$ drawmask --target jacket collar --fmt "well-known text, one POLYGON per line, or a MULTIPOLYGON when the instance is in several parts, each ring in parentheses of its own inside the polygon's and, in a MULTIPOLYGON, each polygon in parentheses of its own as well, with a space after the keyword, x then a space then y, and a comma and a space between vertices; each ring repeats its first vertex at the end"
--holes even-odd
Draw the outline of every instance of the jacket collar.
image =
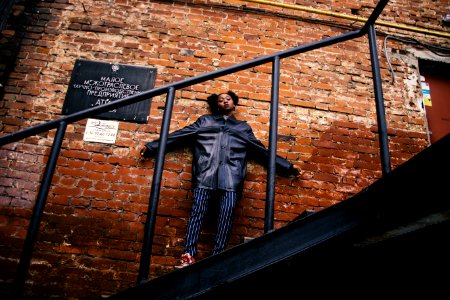
MULTIPOLYGON (((230 115, 232 116, 229 116, 227 120, 231 121, 233 123, 237 123, 242 122, 244 121, 240 121, 236 119, 234 115, 230 115)), ((212 115, 215 120, 221 120, 225 119, 223 115, 219 114, 215 114, 213 115, 212 115)))

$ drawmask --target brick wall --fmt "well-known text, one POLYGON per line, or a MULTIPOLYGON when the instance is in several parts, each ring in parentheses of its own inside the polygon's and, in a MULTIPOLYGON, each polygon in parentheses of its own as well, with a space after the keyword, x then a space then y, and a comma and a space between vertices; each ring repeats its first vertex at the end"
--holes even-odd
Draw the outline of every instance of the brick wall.
MULTIPOLYGON (((0 128, 3 135, 61 117, 61 111, 74 62, 77 58, 107 62, 123 63, 157 68, 156 87, 293 47, 341 34, 358 27, 361 23, 345 19, 240 1, 113 1, 49 0, 36 2, 27 13, 23 2, 17 1, 14 17, 25 21, 21 28, 10 26, 3 30, 0 49, 4 50, 13 41, 20 42, 20 48, 2 63, 4 88, 0 106, 0 128)), ((86 120, 68 126, 47 202, 34 253, 25 295, 79 299, 96 298, 135 286, 155 160, 139 161, 138 152, 145 142, 159 137, 165 97, 153 98, 147 124, 120 122, 117 142, 113 145, 82 141, 86 120)), ((300 178, 276 177, 275 228, 283 226, 305 210, 320 210, 341 201, 358 192, 381 176, 374 94, 367 36, 281 60, 278 152, 303 170, 300 178)), ((387 60, 382 51, 384 35, 389 34, 442 46, 449 47, 448 37, 383 26, 379 26, 377 39, 389 135, 391 161, 394 168, 428 146, 415 56, 409 51, 411 44, 390 40, 388 47, 396 80, 393 84, 387 60)), ((0 256, 2 292, 6 293, 14 276, 42 174, 55 132, 51 131, 0 148, 0 256)), ((267 64, 177 91, 170 131, 189 124, 208 111, 205 99, 211 93, 231 89, 241 97, 236 118, 247 120, 264 144, 268 146, 270 110, 271 67, 267 64)), ((186 147, 166 154, 151 262, 151 279, 170 272, 181 254, 186 224, 190 208, 191 151, 186 147)), ((238 204, 230 247, 243 242, 243 238, 263 235, 266 181, 265 168, 251 159, 242 199, 238 204)), ((417 2, 398 0, 387 5, 381 20, 448 33, 449 29, 441 25, 440 17, 450 9, 448 1, 442 5, 430 0, 417 2)), ((368 17, 376 2, 296 1, 297 4, 354 16, 368 17)), ((210 216, 201 238, 199 258, 209 255, 213 240, 214 218, 210 216)))

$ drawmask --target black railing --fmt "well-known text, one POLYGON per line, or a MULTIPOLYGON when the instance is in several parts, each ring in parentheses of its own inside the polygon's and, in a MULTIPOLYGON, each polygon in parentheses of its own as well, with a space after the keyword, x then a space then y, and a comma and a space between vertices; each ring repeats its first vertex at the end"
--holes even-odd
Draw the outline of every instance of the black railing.
POLYGON ((137 282, 141 283, 146 281, 149 275, 150 261, 163 167, 167 138, 169 130, 175 92, 181 89, 226 75, 248 69, 268 63, 272 63, 272 79, 270 117, 269 156, 267 180, 265 224, 264 229, 265 233, 270 232, 273 228, 275 184, 275 165, 278 119, 278 100, 279 90, 280 60, 295 55, 320 48, 349 40, 368 34, 371 58, 377 117, 382 171, 383 176, 391 171, 381 80, 376 42, 375 22, 389 0, 381 0, 377 5, 366 23, 361 29, 286 50, 197 76, 137 94, 100 106, 80 111, 52 121, 0 137, 0 146, 57 128, 49 159, 46 166, 27 234, 16 277, 15 284, 17 291, 21 291, 24 284, 31 260, 34 245, 36 240, 40 222, 48 195, 49 189, 67 125, 108 111, 149 99, 153 97, 165 94, 167 95, 160 136, 160 146, 157 154, 150 195, 147 219, 145 226, 139 272, 137 282))

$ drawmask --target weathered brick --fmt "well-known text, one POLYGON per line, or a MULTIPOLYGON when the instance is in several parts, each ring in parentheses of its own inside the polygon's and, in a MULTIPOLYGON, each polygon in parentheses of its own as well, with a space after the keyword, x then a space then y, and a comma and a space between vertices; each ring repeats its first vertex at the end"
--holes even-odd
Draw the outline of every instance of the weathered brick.
MULTIPOLYGON (((18 53, 4 86, 0 115, 0 130, 5 134, 61 117, 61 110, 74 62, 77 58, 151 66, 159 69, 155 86, 161 86, 258 57, 346 32, 348 23, 343 21, 342 28, 324 24, 341 20, 268 6, 260 7, 264 14, 241 7, 237 0, 223 6, 215 0, 215 9, 184 3, 139 1, 139 5, 123 0, 111 5, 106 1, 83 1, 86 10, 66 0, 40 2, 24 33, 20 49, 5 49, 9 55, 18 53)), ((152 99, 148 123, 120 122, 118 139, 114 145, 83 142, 85 121, 69 124, 58 160, 33 261, 28 295, 43 298, 97 298, 105 294, 112 294, 135 283, 145 222, 147 217, 155 160, 139 161, 139 149, 145 142, 159 137, 165 102, 165 94, 152 99)), ((381 176, 369 50, 364 37, 282 60, 280 89, 278 153, 303 169, 301 178, 295 179, 276 176, 275 228, 280 228, 306 209, 320 210, 355 194, 381 176)), ((44 166, 55 134, 55 129, 3 147, 0 159, 0 220, 3 241, 20 249, 24 239, 44 166)), ((177 91, 171 123, 171 131, 186 126, 208 111, 205 101, 209 93, 234 89, 241 97, 236 116, 252 125, 256 136, 268 146, 269 132, 272 64, 268 63, 177 91)), ((166 154, 159 198, 151 269, 153 278, 170 272, 182 250, 187 221, 192 203, 191 186, 191 151, 187 147, 166 154)), ((404 91, 408 90, 420 99, 420 86, 405 86, 417 69, 398 57, 390 59, 400 80, 385 91, 392 163, 395 167, 428 146, 423 114, 417 105, 405 104, 404 91)), ((264 166, 250 160, 243 196, 238 205, 230 246, 241 243, 244 237, 256 237, 263 234, 267 175, 264 166)), ((405 1, 393 1, 390 6, 409 11, 408 15, 398 15, 395 10, 383 12, 388 18, 401 23, 419 24, 423 28, 442 30, 435 2, 428 0, 415 3, 414 11, 405 1)), ((357 10, 358 14, 368 16, 373 5, 325 1, 321 4, 333 11, 348 12, 357 10)), ((207 257, 213 242, 214 218, 210 216, 199 244, 200 257, 207 257)), ((1 50, 20 35, 10 27, 2 31, 1 50)), ((391 78, 385 57, 380 55, 382 85, 391 78)), ((422 42, 449 45, 444 38, 416 35, 422 42)), ((393 42, 387 46, 398 54, 406 53, 404 44, 393 42)), ((12 269, 8 260, 0 260, 0 265, 12 269)), ((394 33, 409 35, 407 31, 388 29, 394 33)), ((18 252, 10 250, 11 258, 17 259, 18 252)), ((0 61, 0 76, 5 76, 1 68, 7 64, 0 61)))

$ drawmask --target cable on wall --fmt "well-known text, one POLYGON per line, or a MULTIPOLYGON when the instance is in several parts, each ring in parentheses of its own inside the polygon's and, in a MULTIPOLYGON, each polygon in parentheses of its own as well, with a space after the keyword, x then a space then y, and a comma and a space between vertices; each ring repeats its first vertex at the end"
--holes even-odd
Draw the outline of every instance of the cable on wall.
POLYGON ((417 45, 430 51, 436 55, 444 57, 450 57, 450 48, 442 47, 424 43, 412 38, 406 39, 398 37, 391 35, 386 35, 383 45, 383 51, 387 61, 392 78, 392 84, 396 83, 395 82, 395 75, 387 50, 387 43, 388 39, 391 39, 406 43, 411 44, 417 45))

